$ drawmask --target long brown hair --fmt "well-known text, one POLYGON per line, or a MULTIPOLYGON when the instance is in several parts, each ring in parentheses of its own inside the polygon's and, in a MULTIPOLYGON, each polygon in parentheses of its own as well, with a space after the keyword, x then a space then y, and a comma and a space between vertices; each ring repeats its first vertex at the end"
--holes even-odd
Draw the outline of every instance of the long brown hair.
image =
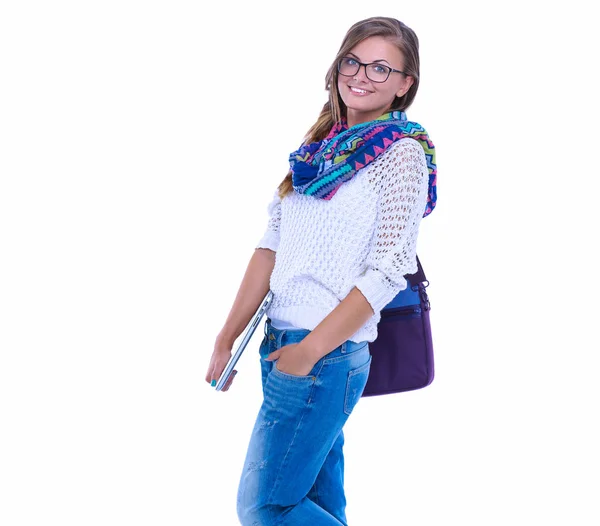
MULTIPOLYGON (((395 97, 388 111, 405 111, 412 103, 418 90, 420 69, 419 50, 418 38, 413 30, 400 21, 393 18, 383 17, 372 17, 356 23, 348 30, 337 54, 327 73, 325 86, 329 94, 329 100, 324 106, 316 122, 308 131, 304 139, 303 144, 320 141, 326 137, 333 125, 346 115, 346 107, 338 91, 338 75, 337 64, 341 58, 362 41, 369 37, 378 36, 384 37, 397 46, 404 58, 405 62, 403 71, 414 80, 409 90, 401 97, 395 97)), ((293 190, 291 170, 278 187, 278 194, 281 199, 293 190)))

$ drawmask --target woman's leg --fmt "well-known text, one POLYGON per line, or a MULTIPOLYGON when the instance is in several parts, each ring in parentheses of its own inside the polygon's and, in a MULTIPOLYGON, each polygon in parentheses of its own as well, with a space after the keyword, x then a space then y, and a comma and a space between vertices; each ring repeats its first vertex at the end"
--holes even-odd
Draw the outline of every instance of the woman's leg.
POLYGON ((344 457, 343 453, 344 435, 342 430, 339 434, 322 467, 307 497, 335 517, 339 522, 345 526, 347 525, 345 510, 346 506, 346 501, 344 489, 344 457))
MULTIPOLYGON (((347 342, 319 360, 308 376, 294 376, 281 372, 273 365, 264 378, 264 398, 251 438, 238 492, 238 516, 243 524, 267 526, 271 524, 304 525, 308 524, 335 525, 346 524, 342 509, 335 511, 341 520, 308 497, 332 449, 335 456, 340 454, 343 437, 340 433, 345 422, 361 395, 368 376, 370 357, 367 344, 347 342), (335 448, 336 442, 341 448, 335 448)), ((260 348, 264 355, 288 344, 300 342, 310 331, 280 331, 269 326, 266 341, 260 348)), ((338 465, 337 469, 327 470, 322 478, 324 496, 329 493, 328 488, 339 488, 336 509, 343 498, 343 466, 338 465)), ((317 484, 317 494, 322 492, 317 484)))
MULTIPOLYGON (((307 497, 334 517, 343 525, 347 525, 345 510, 346 502, 344 487, 344 457, 343 453, 344 435, 342 429, 327 456, 307 497)), ((265 336, 260 346, 259 352, 261 356, 261 369, 263 393, 268 376, 274 363, 263 359, 271 352, 268 340, 268 332, 265 332, 265 336)))

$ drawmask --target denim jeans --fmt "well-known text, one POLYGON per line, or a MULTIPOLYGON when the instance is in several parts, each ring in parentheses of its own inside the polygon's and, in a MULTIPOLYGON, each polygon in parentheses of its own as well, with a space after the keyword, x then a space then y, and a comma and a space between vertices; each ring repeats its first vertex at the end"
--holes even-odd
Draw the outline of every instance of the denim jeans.
POLYGON ((310 330, 280 330, 273 327, 267 318, 265 325, 265 336, 260 346, 263 393, 264 397, 251 436, 237 494, 237 512, 242 526, 300 525, 307 526, 347 525, 345 512, 343 436, 342 428, 361 396, 367 381, 371 360, 368 343, 347 341, 320 359, 307 376, 296 376, 278 370, 275 362, 266 361, 263 357, 286 345, 299 342, 309 334, 310 330))

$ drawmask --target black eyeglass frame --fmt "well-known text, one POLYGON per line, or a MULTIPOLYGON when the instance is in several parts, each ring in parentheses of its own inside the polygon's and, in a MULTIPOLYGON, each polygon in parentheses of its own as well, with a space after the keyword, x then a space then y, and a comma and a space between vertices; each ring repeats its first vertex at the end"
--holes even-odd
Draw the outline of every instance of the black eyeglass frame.
POLYGON ((387 81, 392 72, 400 73, 407 77, 407 74, 401 70, 397 70, 386 65, 377 62, 369 63, 363 63, 359 61, 353 57, 342 57, 338 62, 337 69, 339 74, 343 76, 350 77, 354 76, 358 74, 360 70, 360 68, 364 66, 365 70, 365 74, 368 79, 373 82, 378 83, 383 83, 387 81), (374 80, 369 77, 367 69, 369 65, 377 65, 384 68, 388 70, 388 74, 385 80, 374 80), (358 64, 358 70, 353 74, 349 75, 341 73, 340 68, 343 60, 348 59, 352 60, 358 64))

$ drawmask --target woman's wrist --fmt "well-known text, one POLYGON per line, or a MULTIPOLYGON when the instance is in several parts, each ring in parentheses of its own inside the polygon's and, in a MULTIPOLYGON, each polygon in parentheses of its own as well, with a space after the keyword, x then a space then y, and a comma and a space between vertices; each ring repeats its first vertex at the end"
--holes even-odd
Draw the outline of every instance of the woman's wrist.
POLYGON ((227 327, 223 327, 223 328, 217 336, 215 344, 218 346, 228 347, 230 349, 232 348, 236 338, 237 338, 227 327))

